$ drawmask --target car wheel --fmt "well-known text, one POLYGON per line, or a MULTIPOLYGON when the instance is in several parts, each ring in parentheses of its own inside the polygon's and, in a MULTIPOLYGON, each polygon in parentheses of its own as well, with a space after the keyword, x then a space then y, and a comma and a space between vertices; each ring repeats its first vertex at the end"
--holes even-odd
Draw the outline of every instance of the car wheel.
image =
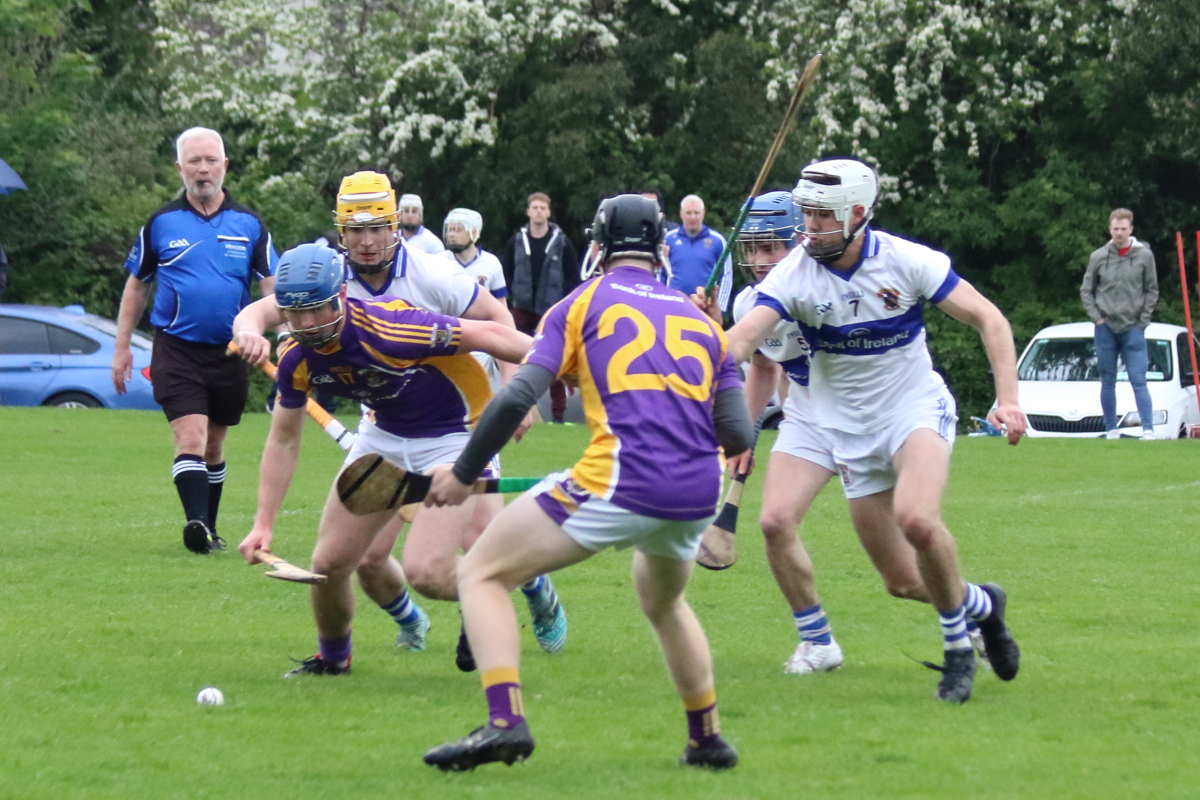
POLYGON ((64 408, 99 408, 103 407, 102 403, 90 395, 79 392, 63 392, 48 399, 43 405, 64 408))

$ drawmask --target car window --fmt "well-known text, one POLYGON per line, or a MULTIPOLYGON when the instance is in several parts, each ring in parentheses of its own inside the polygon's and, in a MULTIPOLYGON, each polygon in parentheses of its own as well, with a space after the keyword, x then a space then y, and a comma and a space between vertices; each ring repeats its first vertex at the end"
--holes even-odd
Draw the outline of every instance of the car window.
MULTIPOLYGON (((1029 381, 1100 381, 1093 338, 1047 338, 1035 340, 1019 367, 1018 380, 1029 381)), ((1171 344, 1168 340, 1150 339, 1146 341, 1148 358, 1147 381, 1170 381, 1174 375, 1171 357, 1171 344)), ((1127 381, 1128 377, 1123 360, 1119 358, 1117 381, 1127 381)))
MULTIPOLYGON (((86 315, 79 318, 79 323, 87 326, 116 338, 118 331, 117 325, 113 321, 93 315, 86 315)), ((151 352, 153 347, 152 339, 134 330, 131 335, 131 346, 151 352)))
POLYGON ((1093 340, 1081 338, 1075 339, 1055 339, 1037 339, 1028 351, 1019 368, 1019 380, 1030 381, 1099 381, 1093 340))
MULTIPOLYGON (((1188 387, 1192 386, 1194 382, 1191 355, 1188 345, 1186 332, 1180 332, 1177 336, 1177 348, 1180 367, 1180 382, 1181 386, 1188 387)), ((1200 359, 1200 343, 1196 344, 1197 358, 1200 359)))
POLYGON ((61 355, 86 355, 94 353, 100 349, 99 343, 87 337, 72 331, 53 325, 47 325, 50 345, 53 353, 61 355))
MULTIPOLYGON (((1171 354, 1171 341, 1156 339, 1146 339, 1148 358, 1147 381, 1170 381, 1174 376, 1171 354)), ((1128 380, 1122 365, 1118 380, 1128 380)))
POLYGON ((52 354, 46 326, 43 322, 21 318, 4 316, 0 318, 0 354, 10 355, 27 354, 52 354))

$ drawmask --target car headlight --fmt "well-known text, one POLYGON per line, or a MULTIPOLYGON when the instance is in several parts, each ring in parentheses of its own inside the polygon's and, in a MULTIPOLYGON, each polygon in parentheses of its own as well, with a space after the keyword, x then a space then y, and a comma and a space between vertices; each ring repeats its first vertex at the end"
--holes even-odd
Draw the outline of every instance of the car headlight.
MULTIPOLYGON (((1119 426, 1123 428, 1134 427, 1141 427, 1141 422, 1140 415, 1137 411, 1133 411, 1126 414, 1119 426)), ((1152 411, 1152 425, 1155 426, 1165 425, 1167 422, 1168 414, 1165 409, 1161 409, 1152 411)))

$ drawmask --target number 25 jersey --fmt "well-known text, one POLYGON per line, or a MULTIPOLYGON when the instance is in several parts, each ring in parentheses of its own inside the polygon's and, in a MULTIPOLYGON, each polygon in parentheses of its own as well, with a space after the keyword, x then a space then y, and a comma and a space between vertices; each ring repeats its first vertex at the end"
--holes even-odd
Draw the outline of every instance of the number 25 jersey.
POLYGON ((556 375, 576 374, 592 439, 582 459, 571 469, 571 477, 581 488, 626 510, 659 519, 696 520, 714 514, 719 497, 722 467, 712 414, 714 393, 741 386, 722 331, 680 292, 661 286, 647 270, 626 265, 582 285, 547 312, 525 362, 544 367, 556 375))

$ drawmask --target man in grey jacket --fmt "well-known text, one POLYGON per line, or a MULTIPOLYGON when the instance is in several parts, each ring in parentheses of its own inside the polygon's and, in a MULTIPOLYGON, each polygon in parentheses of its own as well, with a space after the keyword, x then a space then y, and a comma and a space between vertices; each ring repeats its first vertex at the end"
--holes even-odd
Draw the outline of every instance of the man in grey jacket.
POLYGON ((1155 259, 1149 247, 1132 237, 1133 212, 1120 207, 1111 213, 1109 231, 1112 240, 1091 254, 1080 292, 1082 302, 1088 316, 1095 324, 1095 345, 1101 381, 1101 405, 1108 439, 1120 438, 1116 410, 1117 358, 1119 354, 1124 362, 1143 430, 1142 440, 1154 440, 1152 401, 1146 383, 1148 356, 1144 333, 1159 295, 1155 259))

